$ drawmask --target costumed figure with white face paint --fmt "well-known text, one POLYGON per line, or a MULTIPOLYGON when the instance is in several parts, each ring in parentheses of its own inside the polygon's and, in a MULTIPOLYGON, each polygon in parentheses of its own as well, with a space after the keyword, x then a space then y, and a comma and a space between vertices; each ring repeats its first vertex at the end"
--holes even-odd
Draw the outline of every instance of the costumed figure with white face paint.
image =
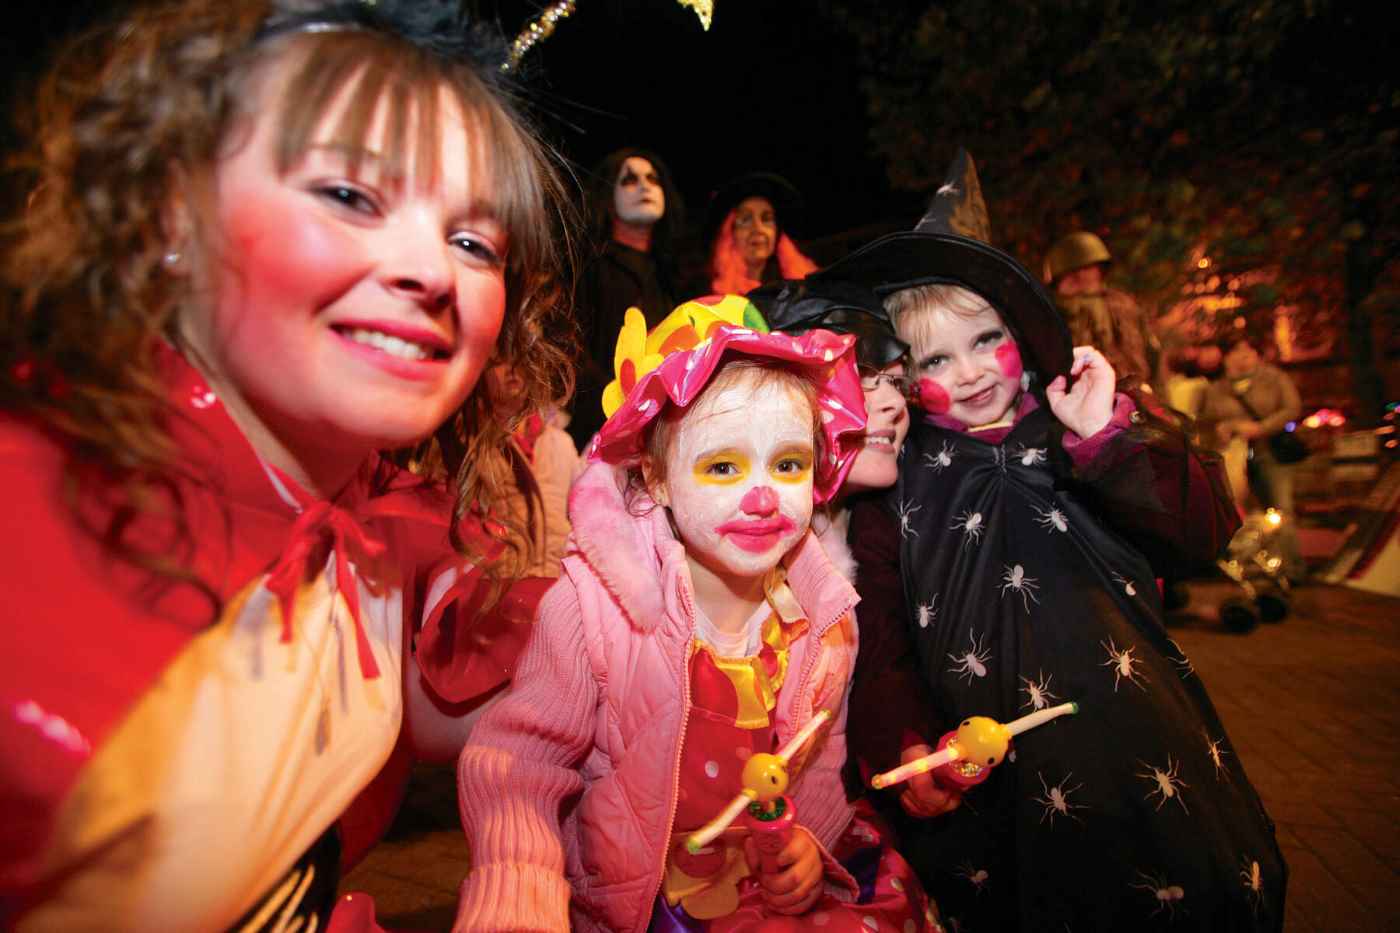
POLYGON ((603 423, 601 393, 612 377, 614 343, 628 308, 640 309, 649 327, 658 324, 677 304, 675 243, 684 226, 684 206, 665 163, 649 150, 631 147, 608 154, 592 172, 588 204, 590 241, 598 251, 583 267, 576 292, 576 306, 582 337, 578 382, 568 431, 581 451, 603 423))
POLYGON ((833 566, 809 528, 814 506, 832 498, 855 459, 865 421, 851 338, 817 330, 797 337, 769 333, 755 308, 737 295, 686 303, 650 332, 635 311, 618 337, 616 379, 604 395, 611 416, 591 447, 588 466, 571 492, 572 539, 559 583, 546 594, 512 690, 482 719, 459 763, 459 796, 474 863, 464 887, 457 928, 476 930, 763 930, 785 928, 850 930, 935 928, 916 879, 871 822, 848 805, 840 775, 845 759, 845 698, 856 649, 853 588, 833 566), (777 857, 777 869, 765 868, 747 831, 736 826, 694 853, 685 846, 687 835, 713 820, 740 791, 745 762, 756 753, 773 753, 824 710, 831 720, 787 765, 797 825, 777 857))
POLYGON ((0 311, 0 492, 6 525, 0 571, 7 621, 0 632, 0 927, 9 930, 377 930, 368 898, 336 896, 341 867, 354 864, 392 820, 414 757, 451 761, 463 746, 472 716, 508 680, 543 587, 512 582, 530 555, 513 547, 501 478, 507 424, 490 416, 479 378, 493 359, 514 369, 522 411, 568 394, 567 309, 552 221, 564 203, 561 183, 501 81, 506 44, 477 33, 450 1, 185 0, 135 5, 56 67, 32 151, 35 183, 23 216, 7 223, 0 311))
POLYGON ((787 231, 802 207, 802 197, 790 182, 775 173, 753 172, 730 181, 713 194, 709 205, 707 222, 710 244, 708 288, 713 294, 744 294, 762 285, 802 279, 816 269, 816 264, 801 252, 787 231))
POLYGON ((913 393, 922 409, 908 432, 895 489, 884 499, 856 502, 850 523, 860 602, 861 658, 883 676, 854 680, 847 733, 866 778, 924 753, 971 716, 1005 721, 1071 701, 1080 712, 1021 735, 985 781, 965 789, 895 785, 886 804, 898 827, 901 847, 950 925, 969 930, 1280 929, 1287 872, 1268 818, 1190 661, 1167 635, 1156 580, 1162 569, 1213 560, 1238 523, 1216 458, 1198 451, 1142 401, 1115 393, 1113 371, 1092 347, 1072 348, 1063 319, 1037 281, 1012 258, 987 244, 988 226, 971 160, 963 152, 918 228, 882 238, 805 280, 809 293, 860 286, 879 295, 910 350, 913 393))

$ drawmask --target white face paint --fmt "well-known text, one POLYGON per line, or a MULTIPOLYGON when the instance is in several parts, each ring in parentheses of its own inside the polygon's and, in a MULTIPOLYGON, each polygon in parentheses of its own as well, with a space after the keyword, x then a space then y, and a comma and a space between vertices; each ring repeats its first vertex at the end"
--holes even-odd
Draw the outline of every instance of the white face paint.
POLYGON ((733 384, 717 386, 697 403, 678 424, 666 458, 666 481, 656 492, 657 500, 669 507, 694 575, 704 574, 722 581, 735 590, 746 589, 769 572, 800 539, 810 523, 813 506, 814 442, 812 413, 807 400, 782 384, 770 383, 755 389, 752 373, 741 373, 733 384))
POLYGON ((634 156, 625 159, 620 168, 614 189, 614 209, 617 217, 623 222, 638 226, 650 226, 655 224, 665 213, 665 195, 658 172, 647 159, 634 156))

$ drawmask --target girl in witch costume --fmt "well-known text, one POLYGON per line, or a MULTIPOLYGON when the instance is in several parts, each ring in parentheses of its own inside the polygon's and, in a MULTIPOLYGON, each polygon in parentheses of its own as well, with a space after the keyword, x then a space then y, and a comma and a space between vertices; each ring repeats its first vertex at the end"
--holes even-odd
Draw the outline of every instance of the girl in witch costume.
POLYGON ((851 464, 864 420, 849 338, 821 331, 791 338, 733 325, 762 320, 743 298, 732 296, 684 304, 649 336, 635 310, 618 341, 618 380, 605 396, 613 409, 571 494, 572 542, 559 583, 544 597, 512 691, 480 721, 459 761, 459 798, 475 865, 463 885, 457 928, 475 930, 622 930, 921 929, 929 923, 920 888, 907 866, 847 804, 839 773, 846 757, 843 706, 856 648, 852 588, 833 568, 808 528, 814 504, 830 498, 851 464), (753 838, 735 828, 692 855, 685 838, 715 817, 738 793, 745 762, 757 752, 773 753, 824 709, 834 723, 789 763, 797 826, 778 856, 778 870, 763 870, 753 838))
POLYGON ((984 715, 1005 722, 1057 703, 1076 701, 1080 713, 1021 736, 1008 759, 956 803, 926 775, 900 789, 902 847, 947 919, 964 930, 1280 929, 1287 871, 1263 808, 1189 660, 1165 633, 1155 578, 1161 570, 1214 557, 1237 523, 1216 462, 1194 450, 1140 402, 1114 392, 1113 372, 1098 352, 1071 346, 1056 308, 1025 269, 969 232, 986 235, 985 210, 964 200, 977 184, 965 152, 917 230, 883 238, 822 272, 809 285, 855 281, 882 295, 912 353, 915 393, 924 410, 905 443, 898 484, 887 504, 858 504, 851 523, 861 592, 862 664, 887 675, 855 680, 850 726, 853 748, 868 775, 925 752, 967 716, 984 715), (869 644, 863 636, 877 625, 895 630, 869 644))
POLYGON ((0 577, 10 621, 0 636, 0 928, 35 929, 371 928, 373 906, 356 899, 333 909, 340 864, 357 858, 391 818, 410 754, 450 759, 463 745, 471 707, 507 677, 529 613, 512 589, 469 647, 457 627, 512 569, 492 517, 501 494, 491 458, 506 430, 487 415, 476 381, 492 356, 514 365, 532 406, 568 393, 567 355, 545 338, 565 316, 550 225, 564 199, 542 149, 496 84, 505 44, 475 41, 452 3, 191 1, 138 8, 66 57, 47 86, 31 164, 37 183, 5 249, 0 480, 7 528, 0 577), (426 481, 394 465, 408 459, 444 480, 426 481))

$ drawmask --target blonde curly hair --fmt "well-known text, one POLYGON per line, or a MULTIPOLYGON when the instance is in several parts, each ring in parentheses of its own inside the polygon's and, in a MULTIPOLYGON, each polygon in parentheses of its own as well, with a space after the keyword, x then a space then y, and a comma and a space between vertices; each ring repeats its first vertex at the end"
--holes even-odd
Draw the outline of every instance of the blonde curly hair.
MULTIPOLYGON (((572 386, 573 326, 565 277, 575 223, 554 157, 483 67, 442 57, 387 32, 357 28, 297 31, 259 37, 274 5, 268 0, 182 0, 148 5, 73 42, 41 84, 25 136, 32 142, 17 164, 30 186, 26 207, 4 225, 0 288, 0 408, 58 432, 85 484, 98 475, 110 508, 105 526, 91 528, 118 557, 163 573, 189 579, 182 559, 138 549, 121 534, 133 514, 165 509, 184 532, 178 484, 199 481, 180 464, 170 436, 171 408, 156 366, 161 341, 179 345, 178 316, 194 299, 186 278, 167 274, 161 259, 172 247, 168 211, 179 196, 205 221, 213 214, 210 175, 230 140, 248 125, 251 81, 272 62, 289 61, 295 93, 278 102, 278 163, 285 172, 300 158, 334 99, 350 96, 334 130, 337 143, 362 146, 376 108, 386 107, 390 127, 412 126, 415 132, 389 133, 390 159, 438 157, 437 95, 446 87, 455 97, 491 161, 496 209, 511 242, 505 267, 506 310, 493 361, 511 364, 524 380, 525 414, 568 396, 572 386)), ((491 417, 480 384, 457 413, 415 449, 391 452, 393 461, 439 472, 454 492, 453 545, 470 553, 459 528, 469 513, 509 526, 514 520, 500 507, 510 475, 508 425, 491 417)), ((530 555, 512 552, 509 541, 534 538, 495 532, 507 550, 490 564, 495 575, 512 574, 530 555)))

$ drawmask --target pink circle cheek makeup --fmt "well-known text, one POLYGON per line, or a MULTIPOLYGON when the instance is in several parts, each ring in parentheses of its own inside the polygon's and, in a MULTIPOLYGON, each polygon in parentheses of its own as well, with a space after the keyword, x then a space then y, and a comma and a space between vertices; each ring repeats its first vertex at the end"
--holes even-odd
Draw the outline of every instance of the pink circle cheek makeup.
POLYGON ((944 388, 932 379, 925 377, 919 380, 917 386, 917 395, 920 405, 928 412, 934 414, 946 414, 951 406, 950 396, 944 388))
POLYGON ((1007 340, 995 349, 995 356, 1002 373, 1006 378, 1019 380, 1023 371, 1023 365, 1019 349, 1014 340, 1007 340))

